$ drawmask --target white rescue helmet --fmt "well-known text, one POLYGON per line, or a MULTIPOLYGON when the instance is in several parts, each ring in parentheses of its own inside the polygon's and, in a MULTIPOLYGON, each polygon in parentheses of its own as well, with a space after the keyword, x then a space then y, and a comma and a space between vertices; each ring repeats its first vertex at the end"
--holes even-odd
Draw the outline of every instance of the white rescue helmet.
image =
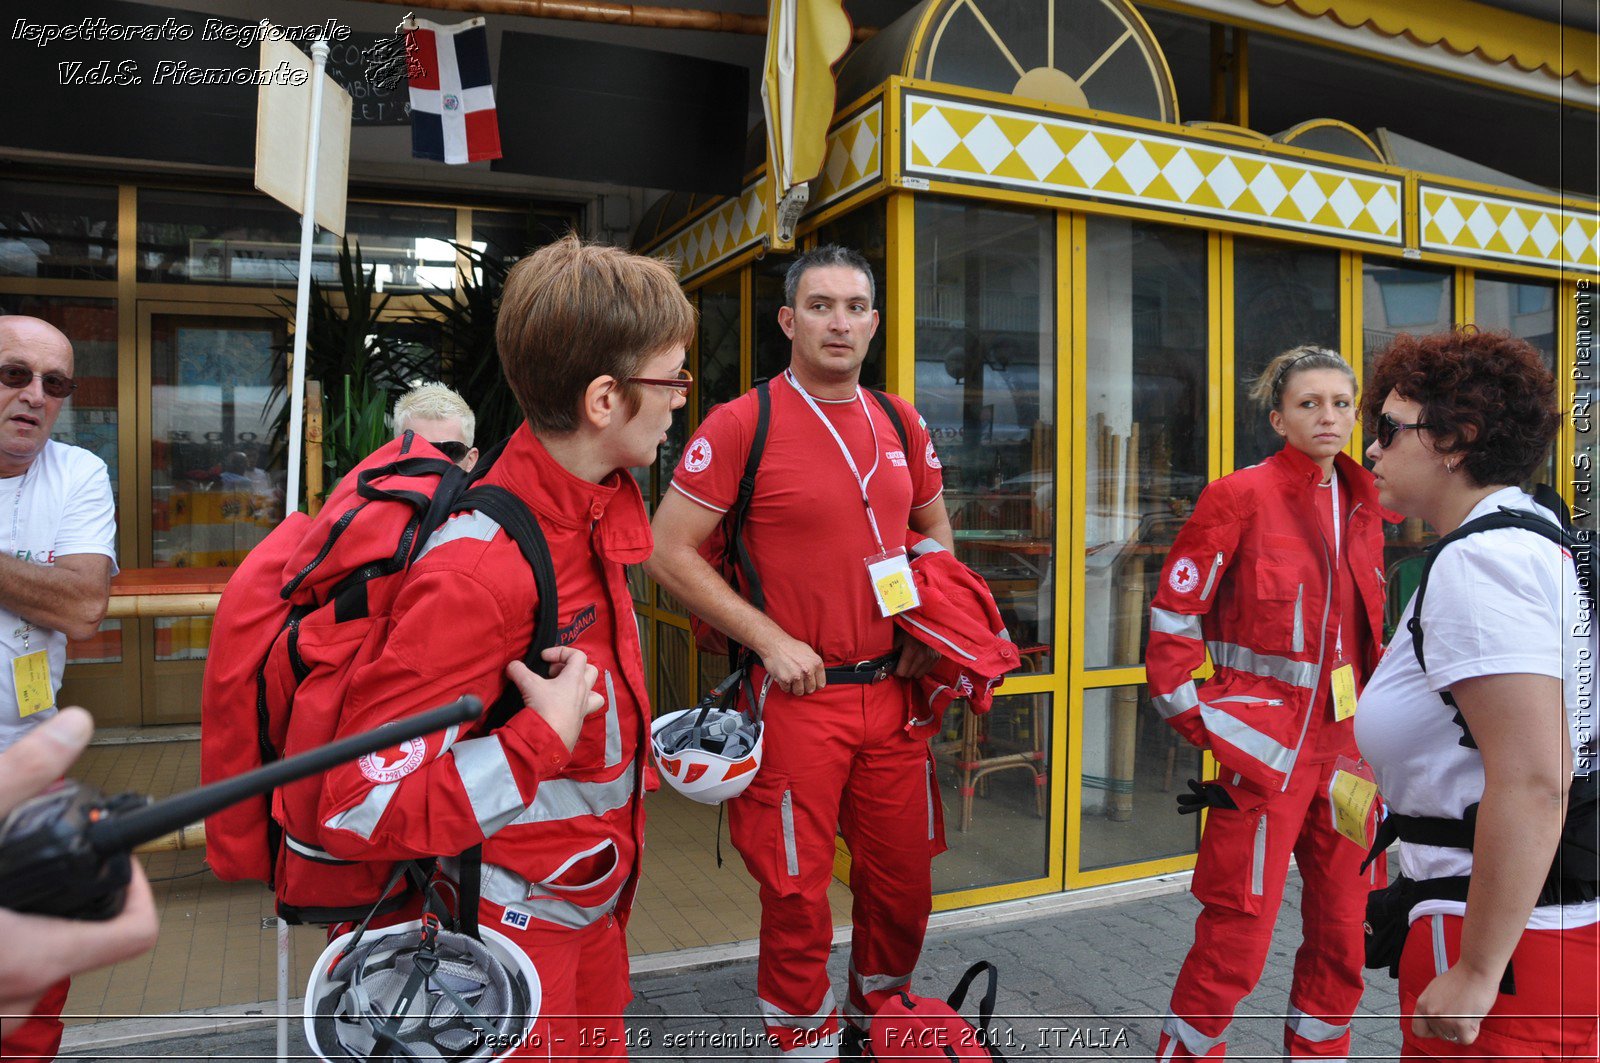
POLYGON ((401 1058, 458 1061, 488 1061, 521 1047, 539 1014, 542 993, 538 975, 527 955, 506 937, 489 928, 479 927, 479 938, 435 928, 431 959, 424 950, 424 919, 388 927, 342 934, 328 945, 315 965, 305 992, 304 1032, 311 1048, 324 1061, 401 1058), (409 991, 410 998, 399 1015, 401 998, 409 991))
POLYGON ((651 729, 651 746, 661 773, 673 788, 695 802, 714 805, 740 794, 749 784, 760 768, 763 751, 764 726, 760 718, 760 705, 747 681, 743 685, 756 707, 754 720, 737 708, 744 670, 735 670, 695 707, 669 713, 656 720, 651 729))

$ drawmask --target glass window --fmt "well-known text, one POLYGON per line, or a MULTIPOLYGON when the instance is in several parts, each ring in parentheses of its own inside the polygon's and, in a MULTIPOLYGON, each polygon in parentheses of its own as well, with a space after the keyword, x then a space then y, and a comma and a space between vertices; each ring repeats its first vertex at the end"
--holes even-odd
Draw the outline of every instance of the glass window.
MULTIPOLYGON (((266 197, 141 188, 138 209, 139 276, 141 280, 287 286, 295 283, 299 257, 299 220, 292 212, 266 197)), ((455 213, 453 209, 352 202, 347 207, 346 236, 353 249, 359 246, 364 266, 375 267, 379 291, 409 291, 452 288, 456 280, 455 213)), ((319 230, 313 252, 313 276, 319 281, 337 285, 340 238, 319 230)))
MULTIPOLYGON (((233 566, 283 518, 285 456, 271 454, 268 444, 273 424, 284 403, 281 348, 286 342, 286 326, 280 321, 259 317, 158 314, 151 316, 153 563, 158 567, 233 566)), ((174 647, 174 655, 191 648, 204 649, 203 640, 174 647)))
POLYGON ((886 332, 882 318, 891 309, 886 306, 887 281, 886 266, 886 199, 879 199, 819 228, 816 235, 818 245, 836 244, 859 251, 868 260, 875 289, 875 305, 880 311, 880 322, 863 364, 860 381, 863 385, 882 390, 886 381, 886 332))
POLYGON ((531 210, 526 212, 474 209, 472 213, 472 241, 475 248, 487 251, 506 261, 513 261, 538 248, 554 242, 580 225, 578 210, 562 211, 531 210))
POLYGON ((659 712, 664 713, 688 707, 694 703, 691 699, 692 688, 689 675, 690 659, 693 649, 691 636, 688 629, 659 621, 656 625, 657 641, 655 676, 659 685, 655 704, 659 712))
POLYGON ((1203 756, 1165 723, 1149 700, 1147 688, 1142 685, 1083 691, 1083 780, 1079 869, 1084 871, 1167 858, 1196 852, 1200 818, 1173 814, 1174 789, 1182 790, 1187 779, 1200 777, 1203 756))
POLYGON ((1051 695, 1042 693, 996 697, 990 712, 980 717, 967 712, 965 700, 955 701, 945 719, 945 731, 933 741, 944 808, 945 835, 950 849, 933 862, 933 885, 936 893, 1036 879, 1048 874, 1049 794, 1047 762, 1050 745, 1051 695))
POLYGON ((1337 351, 1339 346, 1339 258, 1336 253, 1295 245, 1240 238, 1234 242, 1234 283, 1235 442, 1233 468, 1251 466, 1280 450, 1283 442, 1270 425, 1265 413, 1247 395, 1258 374, 1276 355, 1296 346, 1311 344, 1337 351))
POLYGON ((703 286, 698 291, 699 311, 697 392, 699 401, 699 415, 702 420, 712 407, 737 397, 740 392, 740 273, 736 271, 703 286))
MULTIPOLYGON (((1424 334, 1449 329, 1455 320, 1452 272, 1392 265, 1371 259, 1364 264, 1363 295, 1363 380, 1370 380, 1378 358, 1398 333, 1424 334)), ((1385 559, 1390 597, 1385 626, 1393 627, 1407 589, 1415 587, 1415 562, 1407 561, 1435 538, 1419 518, 1409 518, 1396 525, 1385 525, 1385 559)))
POLYGON ((1015 642, 1040 654, 1040 671, 1052 668, 1056 491, 1055 448, 1055 219, 1053 214, 923 198, 916 205, 916 404, 938 448, 958 556, 987 579, 1015 642))
POLYGON ((118 195, 115 187, 24 181, 0 181, 0 276, 106 280, 116 280, 118 195))
POLYGON ((782 373, 788 365, 791 354, 791 343, 778 322, 777 312, 786 302, 784 291, 784 278, 794 255, 771 255, 751 265, 753 277, 752 324, 754 347, 752 380, 772 379, 782 373))
POLYGON ((1206 239, 1201 233, 1115 219, 1091 219, 1088 230, 1086 364, 1087 406, 1085 483, 1087 500, 1084 659, 1087 668, 1140 665, 1149 603, 1166 554, 1206 483, 1209 421, 1207 259, 1206 239))
MULTIPOLYGON (((72 343, 74 356, 73 375, 79 387, 64 404, 52 432, 52 439, 89 450, 107 463, 114 503, 120 500, 118 435, 117 348, 118 317, 115 300, 50 296, 0 295, 0 313, 30 316, 46 320, 61 330, 72 343)), ((68 641, 68 660, 72 663, 114 663, 121 660, 121 621, 106 620, 92 639, 68 641)), ((122 565, 132 565, 123 557, 122 565)))
MULTIPOLYGON (((1526 341, 1540 353, 1546 365, 1554 371, 1556 366, 1556 338, 1555 285, 1547 282, 1532 282, 1504 279, 1478 274, 1474 281, 1474 323, 1482 330, 1505 331, 1526 341)), ((1542 469, 1536 471, 1526 487, 1542 482, 1556 484, 1556 447, 1552 451, 1542 469)))

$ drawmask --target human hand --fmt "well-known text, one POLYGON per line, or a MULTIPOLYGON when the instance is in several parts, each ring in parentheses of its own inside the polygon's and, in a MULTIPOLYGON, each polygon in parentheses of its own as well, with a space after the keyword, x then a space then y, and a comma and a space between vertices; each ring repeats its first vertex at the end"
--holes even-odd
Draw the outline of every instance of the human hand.
POLYGON ((894 672, 897 677, 908 679, 917 679, 927 674, 940 658, 941 653, 919 640, 906 635, 902 629, 896 628, 896 644, 901 653, 894 672))
POLYGON ((589 663, 586 654, 574 648, 557 646, 545 649, 540 656, 551 665, 551 677, 547 679, 538 676, 521 661, 514 661, 507 665, 506 676, 517 686, 525 707, 536 713, 554 730, 569 752, 575 749, 585 718, 605 707, 605 697, 595 690, 598 679, 598 669, 589 663))
MULTIPOLYGON (((122 912, 109 921, 88 921, 20 914, 0 907, 0 939, 8 943, 0 953, 0 1017, 0 1032, 0 1036, 24 1022, 29 1009, 49 987, 64 978, 135 956, 154 946, 158 931, 158 919, 150 887, 137 861, 132 861, 132 874, 122 912)), ((86 710, 69 707, 28 734, 0 756, 0 818, 62 776, 86 746, 94 726, 86 710)))
POLYGON ((1499 978, 1470 970, 1459 962, 1427 985, 1418 998, 1412 1024, 1414 1036, 1439 1039, 1462 1045, 1470 1045, 1476 1040, 1483 1018, 1492 1007, 1498 994, 1499 978))
POLYGON ((825 668, 819 655, 808 644, 784 635, 779 643, 760 654, 763 665, 775 685, 791 695, 800 696, 819 690, 826 686, 825 668))
POLYGON ((1194 814, 1208 807, 1212 807, 1230 810, 1237 810, 1238 806, 1220 783, 1214 782, 1201 782, 1191 778, 1187 784, 1192 794, 1179 793, 1176 797, 1177 810, 1180 815, 1194 814))

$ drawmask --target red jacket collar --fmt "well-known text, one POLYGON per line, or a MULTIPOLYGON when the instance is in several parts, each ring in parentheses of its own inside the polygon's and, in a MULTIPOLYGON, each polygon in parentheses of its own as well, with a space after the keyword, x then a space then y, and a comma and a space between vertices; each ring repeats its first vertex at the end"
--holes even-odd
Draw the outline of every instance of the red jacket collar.
POLYGON ((608 560, 622 564, 640 563, 649 558, 653 545, 648 516, 638 486, 630 473, 619 469, 598 484, 581 479, 558 463, 524 422, 516 431, 483 480, 504 486, 529 506, 541 522, 572 529, 592 528, 598 550, 608 560))
MULTIPOLYGON (((1384 520, 1391 523, 1399 522, 1400 517, 1381 506, 1372 473, 1345 453, 1340 451, 1335 457, 1335 468, 1342 482, 1349 488, 1354 500, 1375 511, 1384 520)), ((1285 444, 1281 450, 1270 459, 1285 477, 1298 487, 1315 487, 1323 482, 1323 474, 1316 462, 1292 445, 1285 444)))

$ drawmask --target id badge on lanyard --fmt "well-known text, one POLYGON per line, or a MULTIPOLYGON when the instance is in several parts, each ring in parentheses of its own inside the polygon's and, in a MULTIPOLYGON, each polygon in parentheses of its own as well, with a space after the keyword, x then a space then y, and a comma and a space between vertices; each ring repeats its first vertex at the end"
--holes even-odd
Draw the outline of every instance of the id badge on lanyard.
POLYGON ((865 561, 873 590, 881 615, 886 618, 919 607, 920 601, 906 550, 902 547, 868 556, 865 561))
POLYGON ((867 423, 868 433, 874 444, 874 460, 872 468, 863 476, 844 441, 810 395, 790 373, 788 379, 833 438, 859 488, 868 523, 879 550, 864 559, 874 597, 882 616, 887 618, 918 607, 920 602, 907 553, 903 547, 887 548, 884 544, 868 492, 868 485, 878 468, 876 431, 870 410, 858 387, 857 396, 867 423))
POLYGON ((15 657, 12 662, 14 689, 19 717, 24 718, 54 707, 55 702, 48 651, 42 649, 15 657))

